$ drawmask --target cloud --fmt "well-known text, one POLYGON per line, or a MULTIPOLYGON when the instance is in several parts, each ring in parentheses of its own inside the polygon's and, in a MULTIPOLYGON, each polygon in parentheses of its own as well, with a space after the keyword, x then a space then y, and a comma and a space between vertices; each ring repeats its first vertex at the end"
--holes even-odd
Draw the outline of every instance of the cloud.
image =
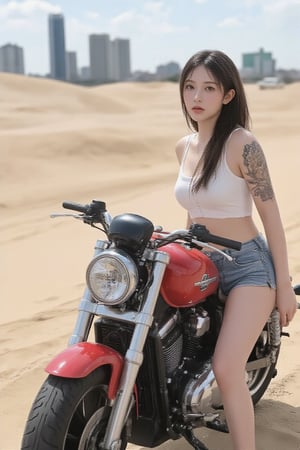
POLYGON ((266 18, 266 21, 270 28, 287 32, 287 30, 289 35, 291 35, 293 29, 296 37, 299 33, 300 13, 300 0, 278 0, 273 3, 265 5, 263 9, 264 14, 266 18))
POLYGON ((159 13, 163 10, 164 6, 164 3, 161 1, 153 1, 149 2, 146 2, 144 7, 146 8, 144 9, 152 13, 159 13))
POLYGON ((275 13, 275 14, 280 13, 286 12, 290 10, 293 10, 298 9, 299 12, 300 10, 300 0, 279 0, 268 4, 263 6, 263 7, 266 12, 275 13))
POLYGON ((40 16, 47 15, 53 13, 61 13, 61 9, 59 6, 44 0, 27 0, 19 2, 12 0, 0 6, 1 32, 14 33, 22 30, 26 30, 26 32, 33 33, 45 26, 41 23, 40 16))
POLYGON ((143 5, 144 9, 140 11, 134 10, 128 10, 114 17, 110 20, 110 24, 116 33, 127 31, 131 35, 138 33, 144 33, 147 29, 147 33, 152 35, 167 34, 175 33, 185 31, 188 29, 184 26, 179 26, 172 23, 170 19, 170 13, 169 9, 165 7, 164 3, 160 1, 154 2, 147 2, 143 5))
POLYGON ((12 20, 22 17, 26 18, 36 14, 40 12, 49 14, 50 13, 61 13, 61 7, 44 0, 26 0, 19 2, 11 0, 5 4, 0 6, 0 17, 12 20))
POLYGON ((127 11, 126 11, 116 16, 111 19, 111 24, 115 26, 120 26, 123 24, 133 22, 137 19, 138 19, 138 15, 135 11, 131 10, 127 11))
POLYGON ((229 28, 238 27, 242 25, 241 21, 236 17, 227 17, 229 18, 225 18, 217 24, 218 27, 223 28, 229 28))
POLYGON ((276 14, 284 12, 293 9, 300 8, 300 0, 243 0, 237 0, 237 5, 242 6, 240 5, 250 8, 255 9, 260 8, 261 12, 276 14))
POLYGON ((88 11, 85 13, 85 17, 86 15, 87 19, 92 20, 96 20, 100 19, 100 14, 98 12, 92 11, 88 11))
POLYGON ((66 24, 67 32, 69 39, 76 41, 77 39, 81 40, 82 36, 97 33, 97 27, 93 22, 92 24, 84 22, 76 18, 72 18, 68 20, 67 19, 66 24))

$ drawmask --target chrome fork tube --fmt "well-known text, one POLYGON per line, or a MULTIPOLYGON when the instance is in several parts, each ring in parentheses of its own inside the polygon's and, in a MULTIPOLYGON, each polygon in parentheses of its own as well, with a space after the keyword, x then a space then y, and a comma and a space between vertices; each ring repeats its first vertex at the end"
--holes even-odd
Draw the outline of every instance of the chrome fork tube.
MULTIPOLYGON (((78 309, 79 310, 76 322, 73 333, 69 339, 68 346, 81 342, 86 341, 88 337, 92 323, 94 314, 85 310, 85 306, 86 302, 92 302, 92 298, 90 292, 87 287, 85 290, 78 309)), ((106 241, 97 240, 96 245, 94 251, 94 257, 101 253, 105 249, 107 245, 106 241)))
POLYGON ((68 346, 70 346, 77 343, 86 341, 88 337, 92 323, 93 319, 93 314, 84 310, 84 305, 86 301, 92 302, 91 295, 87 287, 79 305, 77 318, 73 333, 70 338, 68 342, 68 346))
POLYGON ((142 310, 139 314, 130 344, 125 356, 124 365, 117 396, 112 409, 103 443, 101 448, 106 450, 117 449, 121 443, 120 438, 124 423, 130 404, 134 387, 139 369, 143 361, 143 351, 148 332, 153 320, 153 315, 165 269, 169 261, 169 257, 166 253, 160 252, 155 252, 154 256, 153 281, 150 287, 142 310))

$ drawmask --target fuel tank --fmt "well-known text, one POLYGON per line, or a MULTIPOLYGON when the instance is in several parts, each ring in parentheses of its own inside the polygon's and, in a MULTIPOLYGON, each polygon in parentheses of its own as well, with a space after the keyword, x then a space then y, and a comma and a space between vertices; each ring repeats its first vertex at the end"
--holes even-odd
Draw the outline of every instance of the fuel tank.
POLYGON ((219 280, 218 270, 212 261, 198 249, 191 249, 175 242, 166 246, 161 247, 160 250, 168 253, 170 257, 170 261, 166 269, 161 287, 161 293, 164 299, 170 306, 180 308, 193 306, 206 299, 207 296, 217 291, 219 280))

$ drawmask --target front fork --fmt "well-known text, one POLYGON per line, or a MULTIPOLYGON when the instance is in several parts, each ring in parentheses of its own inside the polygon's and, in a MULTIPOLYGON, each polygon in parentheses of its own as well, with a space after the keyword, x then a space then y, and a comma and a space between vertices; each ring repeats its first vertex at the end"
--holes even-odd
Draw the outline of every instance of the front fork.
MULTIPOLYGON (((94 315, 90 308, 86 308, 86 305, 91 305, 93 302, 92 297, 88 288, 86 288, 79 306, 79 311, 73 333, 70 338, 68 344, 70 346, 78 343, 87 341, 93 320, 94 315)), ((95 248, 93 257, 97 256, 107 247, 107 243, 105 241, 97 240, 95 248)))

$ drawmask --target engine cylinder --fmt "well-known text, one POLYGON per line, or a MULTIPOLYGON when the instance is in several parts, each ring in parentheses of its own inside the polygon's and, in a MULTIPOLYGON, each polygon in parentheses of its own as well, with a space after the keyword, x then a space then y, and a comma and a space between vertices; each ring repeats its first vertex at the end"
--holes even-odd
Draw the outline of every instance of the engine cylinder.
POLYGON ((178 367, 182 357, 183 342, 183 338, 181 329, 177 324, 179 319, 178 314, 175 314, 169 318, 169 320, 159 329, 159 335, 162 340, 163 352, 167 375, 172 374, 174 370, 178 367))

